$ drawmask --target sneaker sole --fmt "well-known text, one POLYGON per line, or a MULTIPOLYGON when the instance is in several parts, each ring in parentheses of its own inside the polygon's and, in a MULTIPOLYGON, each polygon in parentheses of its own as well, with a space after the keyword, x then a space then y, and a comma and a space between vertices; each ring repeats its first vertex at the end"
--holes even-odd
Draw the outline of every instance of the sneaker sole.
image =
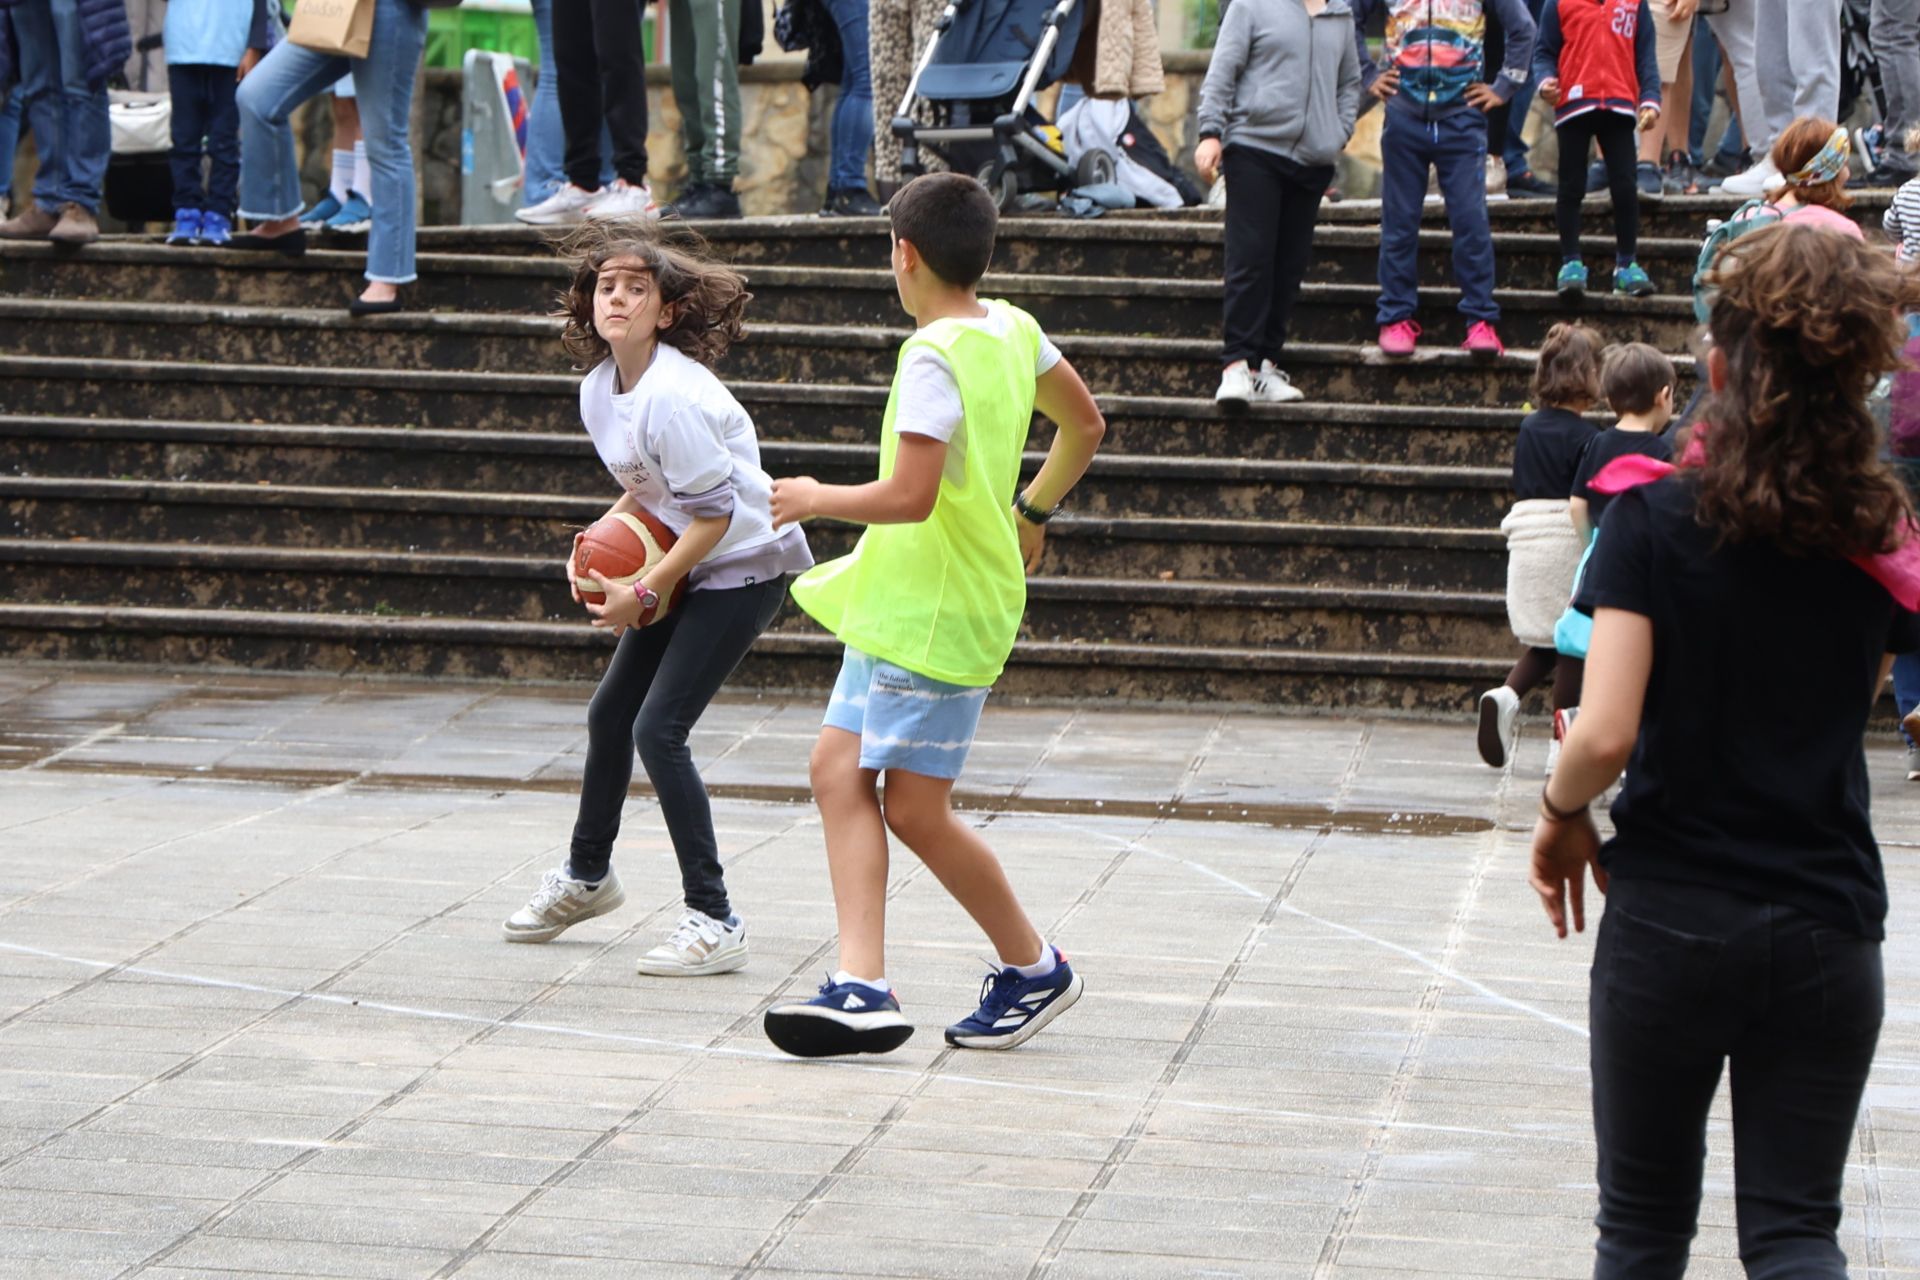
POLYGON ((585 221, 584 214, 577 212, 558 215, 543 215, 539 217, 527 217, 516 211, 515 219, 526 225, 544 226, 576 225, 585 221))
POLYGON ((958 1048, 1000 1050, 1016 1048, 1030 1039, 1079 1000, 1084 990, 1084 981, 1076 971, 1068 988, 1044 1009, 1016 1030, 1004 1036, 957 1036, 949 1029, 945 1037, 948 1044, 958 1048))
POLYGON ((522 943, 544 943, 557 937, 567 929, 584 922, 612 912, 624 904, 626 897, 622 886, 614 895, 596 904, 590 911, 562 924, 533 930, 516 930, 503 925, 503 937, 507 942, 522 943))
POLYGON ((324 225, 323 230, 330 234, 363 234, 369 232, 372 224, 370 219, 344 224, 329 223, 324 225))
POLYGON ((1478 750, 1484 762, 1492 767, 1503 768, 1507 762, 1505 746, 1499 731, 1500 708, 1498 702, 1489 695, 1483 695, 1480 700, 1477 739, 1478 750))
POLYGON ((1571 303, 1583 300, 1588 286, 1584 285, 1557 287, 1557 295, 1562 301, 1571 303))
POLYGON ((644 953, 636 963, 636 973, 647 976, 674 977, 690 977, 707 976, 734 972, 745 968, 748 962, 748 953, 744 946, 737 950, 720 953, 697 965, 684 965, 672 960, 653 961, 644 953))
POLYGON ((1214 401, 1221 408, 1233 410, 1245 410, 1252 401, 1250 396, 1223 396, 1216 394, 1214 401))
POLYGON ((802 1005, 806 1012, 771 1009, 764 1015, 763 1027, 768 1038, 777 1048, 795 1057, 812 1058, 888 1053, 904 1045, 913 1036, 914 1028, 899 1014, 882 1015, 889 1020, 862 1027, 849 1026, 829 1011, 817 1011, 802 1005))

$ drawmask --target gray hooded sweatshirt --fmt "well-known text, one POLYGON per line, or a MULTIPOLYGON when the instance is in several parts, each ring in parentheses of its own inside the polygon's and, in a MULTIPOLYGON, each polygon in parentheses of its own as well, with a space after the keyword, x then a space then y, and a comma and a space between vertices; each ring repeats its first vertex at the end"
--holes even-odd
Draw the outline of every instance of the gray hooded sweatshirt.
POLYGON ((1198 114, 1199 136, 1276 153, 1304 166, 1333 164, 1352 133, 1361 98, 1361 71, 1353 37, 1354 19, 1348 0, 1329 0, 1319 14, 1311 16, 1300 0, 1232 0, 1223 18, 1204 85, 1198 114))

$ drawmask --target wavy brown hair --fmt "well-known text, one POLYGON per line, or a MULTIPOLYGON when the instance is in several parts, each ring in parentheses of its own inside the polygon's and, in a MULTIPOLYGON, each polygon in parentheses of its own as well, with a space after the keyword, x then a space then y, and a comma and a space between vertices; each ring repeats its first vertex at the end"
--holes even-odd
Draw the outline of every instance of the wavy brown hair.
POLYGON ((596 365, 610 354, 610 347, 594 326, 594 295, 600 273, 609 262, 625 259, 639 263, 652 277, 665 306, 672 309, 672 321, 659 333, 659 340, 711 368, 742 335, 744 311, 752 296, 739 272, 713 258, 706 240, 689 228, 653 223, 589 221, 559 243, 559 251, 575 263, 568 287, 557 296, 557 309, 551 314, 564 321, 562 343, 581 369, 596 365))
POLYGON ((1592 328, 1576 322, 1559 322, 1551 326, 1540 346, 1530 388, 1532 402, 1539 407, 1567 408, 1576 405, 1587 409, 1599 401, 1601 338, 1592 328))
POLYGON ((1724 248, 1708 278, 1717 291, 1708 326, 1712 344, 1726 360, 1726 386, 1710 398, 1692 435, 1705 446, 1688 464, 1699 481, 1695 517, 1727 544, 1767 540, 1789 554, 1837 558, 1891 551, 1914 512, 1904 487, 1880 457, 1882 438, 1865 400, 1880 376, 1901 366, 1906 332, 1903 312, 1920 307, 1920 275, 1895 265, 1889 253, 1827 229, 1783 224, 1748 232, 1724 248))

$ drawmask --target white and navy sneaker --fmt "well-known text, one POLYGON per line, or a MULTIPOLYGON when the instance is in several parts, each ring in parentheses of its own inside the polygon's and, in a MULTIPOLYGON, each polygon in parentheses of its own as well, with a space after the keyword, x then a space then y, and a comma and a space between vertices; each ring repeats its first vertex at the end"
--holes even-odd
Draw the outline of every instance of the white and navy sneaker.
POLYGON ((865 1053, 888 1053, 904 1044, 913 1035, 913 1027, 905 1020, 895 994, 858 982, 835 982, 830 976, 813 999, 801 1004, 776 1005, 766 1012, 763 1023, 767 1036, 780 1050, 799 1057, 823 1057, 865 1053))
POLYGON ((1026 978, 1011 966, 989 974, 983 984, 980 1009, 966 1019, 947 1028, 944 1038, 955 1047, 985 1049, 1009 1049, 1024 1043, 1079 999, 1084 985, 1057 947, 1053 949, 1057 967, 1044 977, 1026 978))

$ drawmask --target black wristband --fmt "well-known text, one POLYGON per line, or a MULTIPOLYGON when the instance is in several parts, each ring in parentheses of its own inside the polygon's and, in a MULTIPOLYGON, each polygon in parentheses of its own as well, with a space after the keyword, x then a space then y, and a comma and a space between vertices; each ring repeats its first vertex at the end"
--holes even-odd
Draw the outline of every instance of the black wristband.
POLYGON ((1022 517, 1035 524, 1044 525, 1060 512, 1062 506, 1058 505, 1050 509, 1041 509, 1029 502, 1023 493, 1016 492, 1013 501, 1014 508, 1022 517))
POLYGON ((1589 805, 1570 810, 1563 810, 1553 804, 1547 795, 1547 788, 1544 784, 1540 799, 1543 812, 1554 821, 1563 823, 1573 821, 1589 812, 1589 805))

